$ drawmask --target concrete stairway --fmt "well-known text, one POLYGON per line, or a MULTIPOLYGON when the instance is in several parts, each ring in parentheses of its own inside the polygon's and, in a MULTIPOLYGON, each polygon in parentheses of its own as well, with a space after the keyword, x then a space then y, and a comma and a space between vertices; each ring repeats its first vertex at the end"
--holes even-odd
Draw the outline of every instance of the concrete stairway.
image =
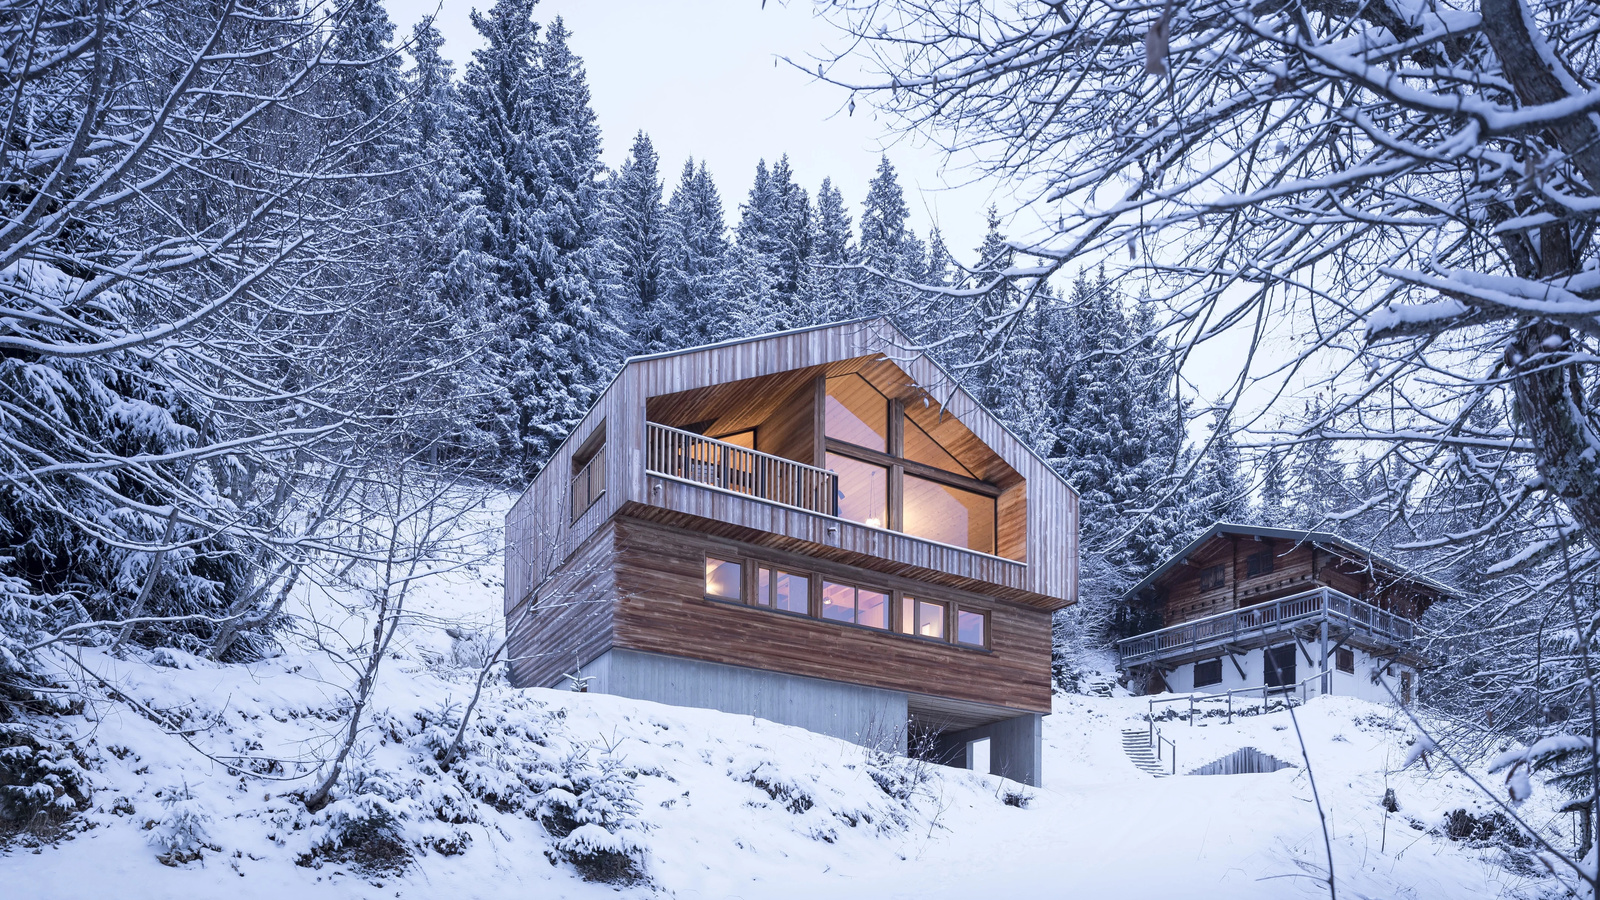
POLYGON ((1164 777, 1172 774, 1170 761, 1157 758, 1149 740, 1149 732, 1145 729, 1125 729, 1122 733, 1122 742, 1124 751, 1137 768, 1156 777, 1164 777))

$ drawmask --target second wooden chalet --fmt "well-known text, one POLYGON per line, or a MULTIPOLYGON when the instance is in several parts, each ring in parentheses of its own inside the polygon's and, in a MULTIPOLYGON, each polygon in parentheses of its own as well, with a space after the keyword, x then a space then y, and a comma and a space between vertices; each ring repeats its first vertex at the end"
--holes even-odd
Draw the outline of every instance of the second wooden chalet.
POLYGON ((513 684, 551 688, 579 678, 596 691, 757 716, 904 752, 908 735, 936 735, 926 752, 941 761, 970 761, 976 742, 989 741, 991 772, 1039 784, 1042 716, 1051 710, 1051 613, 1073 602, 1077 581, 1077 500, 1069 486, 887 321, 875 318, 630 359, 508 514, 505 602, 513 684))
POLYGON ((1330 533, 1218 523, 1142 580, 1123 597, 1126 604, 1156 618, 1162 626, 1117 643, 1125 668, 1146 673, 1151 692, 1295 691, 1302 695, 1337 694, 1384 702, 1409 703, 1417 689, 1418 658, 1413 649, 1417 621, 1430 605, 1455 594, 1449 587, 1411 572, 1363 548, 1330 533))

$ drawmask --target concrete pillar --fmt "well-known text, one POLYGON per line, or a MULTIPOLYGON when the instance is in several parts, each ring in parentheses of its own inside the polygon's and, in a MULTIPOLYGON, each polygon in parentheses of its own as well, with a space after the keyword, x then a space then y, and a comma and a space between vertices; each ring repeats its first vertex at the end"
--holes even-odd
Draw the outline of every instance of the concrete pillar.
POLYGON ((1042 784, 1042 715, 1026 714, 1012 718, 959 731, 941 733, 938 737, 934 761, 959 767, 970 767, 969 745, 975 740, 990 739, 990 774, 998 775, 1036 787, 1042 784))

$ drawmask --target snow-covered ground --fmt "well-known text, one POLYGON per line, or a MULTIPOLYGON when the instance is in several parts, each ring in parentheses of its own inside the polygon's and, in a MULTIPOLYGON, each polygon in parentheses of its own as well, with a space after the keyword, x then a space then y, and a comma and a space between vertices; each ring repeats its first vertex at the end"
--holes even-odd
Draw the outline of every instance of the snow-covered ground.
MULTIPOLYGON (((1273 774, 1156 779, 1136 769, 1120 746, 1123 728, 1144 728, 1145 698, 1060 696, 1045 729, 1045 785, 1014 806, 1017 785, 988 776, 885 759, 846 743, 762 720, 588 694, 491 686, 479 710, 469 760, 441 773, 434 752, 471 694, 474 670, 457 664, 445 626, 495 623, 500 601, 499 561, 491 557, 427 580, 412 598, 418 615, 384 673, 343 799, 316 816, 283 794, 307 786, 293 760, 313 761, 330 753, 354 674, 306 639, 286 640, 287 655, 249 666, 218 666, 171 652, 156 663, 83 651, 82 668, 150 709, 102 698, 58 726, 91 769, 92 805, 71 838, 42 848, 13 844, 0 858, 0 896, 37 898, 312 897, 616 897, 619 888, 583 881, 569 863, 546 854, 557 842, 537 820, 538 786, 580 770, 593 775, 611 760, 638 800, 616 840, 639 848, 646 880, 619 892, 684 898, 961 897, 1277 898, 1322 896, 1323 840, 1294 730, 1286 713, 1196 724, 1165 722, 1184 771, 1248 745, 1296 765, 1273 774), (402 872, 364 872, 317 849, 346 817, 380 805, 414 854, 402 872), (186 826, 204 842, 198 859, 164 865, 150 839, 186 826), (229 765, 256 768, 265 778, 229 774, 229 765)), ((1413 729, 1390 708, 1326 697, 1297 711, 1329 821, 1341 897, 1440 898, 1541 896, 1550 882, 1508 870, 1504 851, 1449 840, 1438 827, 1449 810, 1490 808, 1480 793, 1444 765, 1400 771, 1413 729), (1379 802, 1392 787, 1400 809, 1387 817, 1379 802)), ((344 634, 362 633, 359 595, 307 594, 305 613, 344 634)), ((1540 823, 1552 819, 1544 792, 1527 812, 1540 823)), ((499 540, 486 528, 485 549, 499 540)))

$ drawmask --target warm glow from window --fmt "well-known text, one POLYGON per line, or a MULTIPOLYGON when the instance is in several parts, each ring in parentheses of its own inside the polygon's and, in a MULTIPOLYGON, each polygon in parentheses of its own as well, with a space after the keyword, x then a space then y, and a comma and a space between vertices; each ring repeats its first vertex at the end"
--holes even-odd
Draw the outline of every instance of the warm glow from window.
POLYGON ((752 429, 725 435, 716 439, 742 448, 752 450, 756 449, 755 444, 755 431, 752 429))
POLYGON ((742 565, 738 562, 706 557, 706 595, 723 599, 736 600, 742 599, 742 565))
POLYGON ((853 373, 827 379, 824 424, 826 437, 887 453, 889 401, 859 375, 853 373))
POLYGON ((900 630, 904 633, 941 640, 945 639, 946 618, 947 608, 945 603, 914 598, 910 596, 903 596, 901 608, 901 625, 900 630))
POLYGON ((903 531, 913 536, 988 553, 995 551, 995 500, 987 496, 907 474, 903 481, 903 531))

